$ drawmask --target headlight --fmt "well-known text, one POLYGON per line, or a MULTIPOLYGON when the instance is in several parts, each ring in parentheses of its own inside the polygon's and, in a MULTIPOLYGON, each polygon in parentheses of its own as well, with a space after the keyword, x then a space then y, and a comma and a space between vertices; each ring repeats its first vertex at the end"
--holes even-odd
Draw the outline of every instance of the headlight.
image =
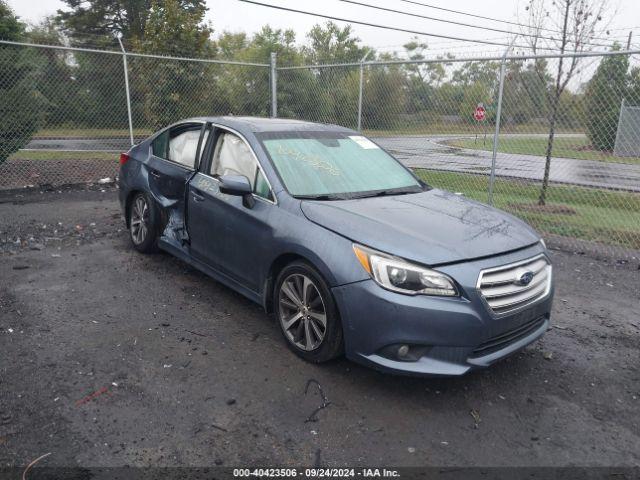
POLYGON ((452 279, 441 273, 371 249, 354 244, 353 248, 357 258, 364 268, 381 287, 401 293, 412 295, 421 294, 439 296, 457 296, 458 292, 452 279))

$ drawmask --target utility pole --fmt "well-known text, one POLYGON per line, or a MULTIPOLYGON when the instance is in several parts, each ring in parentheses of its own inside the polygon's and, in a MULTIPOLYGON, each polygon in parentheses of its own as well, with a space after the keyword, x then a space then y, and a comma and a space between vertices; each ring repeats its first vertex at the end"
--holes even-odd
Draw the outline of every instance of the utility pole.
POLYGON ((628 36, 627 47, 626 45, 626 50, 629 51, 631 47, 632 33, 632 31, 630 31, 628 36))

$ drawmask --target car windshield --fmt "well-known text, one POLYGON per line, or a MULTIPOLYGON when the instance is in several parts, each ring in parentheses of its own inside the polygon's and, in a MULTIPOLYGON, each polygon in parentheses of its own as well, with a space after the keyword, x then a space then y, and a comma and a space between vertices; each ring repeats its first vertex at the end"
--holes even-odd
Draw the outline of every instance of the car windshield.
POLYGON ((421 192, 422 186, 418 180, 396 160, 370 140, 360 135, 337 132, 267 132, 258 135, 279 175, 290 194, 299 198, 311 198, 325 200, 421 192))

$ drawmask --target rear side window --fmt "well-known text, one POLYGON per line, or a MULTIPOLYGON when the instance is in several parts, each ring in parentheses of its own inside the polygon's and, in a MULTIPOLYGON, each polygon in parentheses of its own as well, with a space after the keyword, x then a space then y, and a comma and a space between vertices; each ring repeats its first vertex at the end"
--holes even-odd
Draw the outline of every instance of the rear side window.
MULTIPOLYGON (((182 131, 176 135, 171 137, 169 141, 169 155, 168 159, 175 162, 190 168, 194 168, 196 155, 196 152, 201 130, 199 128, 182 131)), ((206 142, 207 131, 202 143, 206 142)))
POLYGON ((161 158, 168 159, 169 141, 169 131, 167 130, 155 138, 152 142, 152 153, 156 156, 161 158))
MULTIPOLYGON (((152 141, 152 151, 155 156, 175 162, 189 168, 194 168, 198 143, 200 136, 201 128, 200 124, 188 127, 179 126, 163 132, 152 141)), ((207 139, 209 131, 205 131, 203 142, 203 146, 207 139)))

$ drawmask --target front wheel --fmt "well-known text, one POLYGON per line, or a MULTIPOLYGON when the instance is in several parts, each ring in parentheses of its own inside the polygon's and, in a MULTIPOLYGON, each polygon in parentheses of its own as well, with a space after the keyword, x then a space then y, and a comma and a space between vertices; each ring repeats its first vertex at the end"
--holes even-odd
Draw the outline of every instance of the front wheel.
POLYGON ((278 276, 275 286, 273 303, 276 317, 288 345, 297 355, 310 362, 319 363, 327 361, 342 355, 344 350, 342 326, 334 300, 322 276, 312 267, 304 262, 293 262, 283 269, 278 276))
POLYGON ((135 195, 131 201, 129 212, 129 223, 130 237, 134 247, 137 250, 143 253, 149 253, 157 251, 158 225, 156 207, 146 194, 140 192, 135 195))

